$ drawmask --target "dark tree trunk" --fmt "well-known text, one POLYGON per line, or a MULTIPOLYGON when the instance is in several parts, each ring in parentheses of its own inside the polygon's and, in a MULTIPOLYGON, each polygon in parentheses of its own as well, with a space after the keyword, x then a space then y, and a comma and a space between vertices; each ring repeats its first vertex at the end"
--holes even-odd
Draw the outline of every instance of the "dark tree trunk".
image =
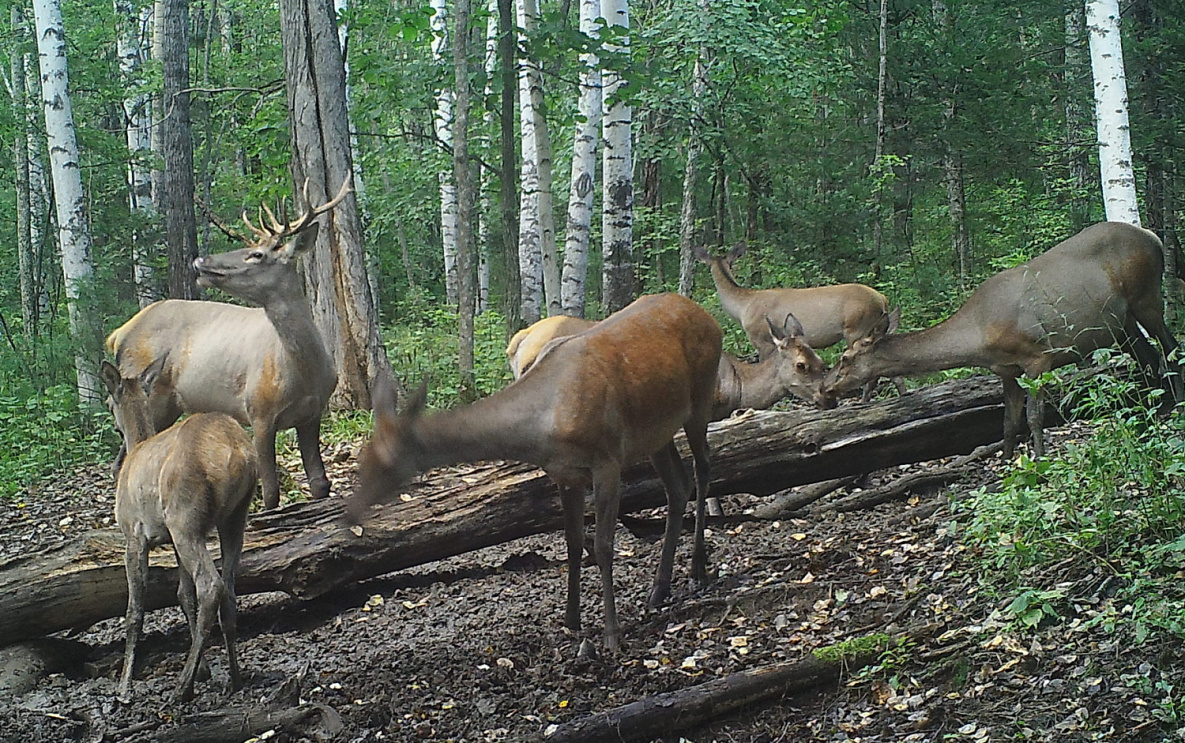
MULTIPOLYGON (((281 0, 280 6, 293 154, 290 165, 296 192, 300 194, 306 182, 312 206, 327 202, 343 183, 352 180, 353 169, 347 113, 345 69, 331 0, 281 0)), ((346 408, 370 408, 370 385, 378 379, 393 376, 379 333, 368 281, 357 199, 352 193, 323 221, 324 229, 319 230, 316 247, 305 261, 306 288, 317 326, 337 368, 338 386, 330 405, 346 408)), ((298 209, 311 208, 309 204, 299 204, 298 209)))
POLYGON ((194 162, 190 114, 189 77, 189 4, 187 0, 160 0, 157 4, 156 35, 157 50, 162 69, 162 106, 157 117, 160 149, 159 153, 162 163, 159 209, 163 212, 168 260, 168 293, 171 298, 193 299, 200 297, 193 263, 198 255, 196 221, 194 210, 194 162))
POLYGON ((470 103, 469 46, 470 0, 455 0, 454 13, 453 55, 455 88, 453 131, 453 161, 457 198, 457 218, 456 243, 458 278, 461 396, 462 401, 471 401, 476 395, 474 368, 474 320, 476 293, 476 265, 472 225, 472 218, 476 194, 468 150, 470 103))

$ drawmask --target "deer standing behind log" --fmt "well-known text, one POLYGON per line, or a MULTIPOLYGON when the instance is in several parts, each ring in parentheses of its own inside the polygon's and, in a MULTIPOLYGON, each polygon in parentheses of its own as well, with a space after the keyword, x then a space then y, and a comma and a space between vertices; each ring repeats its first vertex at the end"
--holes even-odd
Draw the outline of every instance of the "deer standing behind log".
MULTIPOLYGON (((771 324, 770 334, 775 346, 775 352, 758 363, 752 364, 741 361, 727 353, 722 353, 718 367, 711 421, 722 420, 738 409, 766 409, 790 394, 823 409, 835 407, 835 397, 822 389, 826 368, 819 356, 803 339, 804 330, 794 315, 787 315, 781 327, 771 324)), ((553 344, 597 325, 595 321, 561 315, 543 319, 516 333, 507 349, 512 371, 516 379, 526 373, 542 354, 550 351, 553 344)))
MULTIPOLYGON (((827 348, 844 339, 849 347, 859 339, 879 336, 888 332, 889 320, 888 301, 881 293, 863 284, 851 283, 820 287, 757 289, 740 287, 732 271, 732 263, 747 251, 746 243, 739 243, 723 256, 713 256, 700 246, 695 247, 695 257, 709 267, 723 310, 740 324, 762 360, 774 352, 774 343, 770 330, 792 313, 803 326, 805 342, 815 349, 827 348)), ((863 397, 866 401, 871 397, 876 380, 868 381, 863 397)), ((904 394, 904 384, 898 379, 894 379, 898 391, 904 394)))
POLYGON ((361 520, 368 505, 392 498, 421 471, 453 463, 494 459, 520 460, 540 466, 559 487, 564 514, 568 572, 565 624, 574 631, 580 628, 580 574, 583 545, 585 489, 591 484, 594 496, 595 522, 594 553, 602 578, 606 647, 613 652, 619 647, 620 632, 614 600, 612 566, 622 467, 648 455, 665 486, 668 502, 666 531, 650 603, 656 606, 669 596, 674 556, 690 486, 672 436, 682 427, 692 454, 697 498, 693 572, 698 581, 707 580, 704 506, 709 475, 707 431, 723 334, 713 317, 689 299, 673 294, 644 296, 582 334, 560 343, 539 359, 529 374, 493 395, 467 406, 423 417, 424 387, 402 413, 397 415, 390 387, 376 390, 374 436, 360 455, 359 486, 349 505, 352 520, 361 520))
POLYGON ((1161 286, 1163 263, 1160 241, 1153 233, 1128 224, 1109 222, 1091 226, 1029 261, 988 278, 951 317, 928 329, 860 341, 846 350, 828 376, 827 387, 836 392, 853 389, 880 375, 917 374, 964 366, 986 367, 1002 378, 1005 402, 1004 451, 1011 457, 1026 408, 1035 456, 1044 454, 1043 422, 1044 402, 1040 393, 1027 396, 1016 379, 1022 375, 1030 378, 1078 360, 1100 348, 1118 345, 1136 358, 1149 382, 1165 374, 1174 403, 1183 399, 1179 367, 1169 355, 1178 345, 1165 323, 1161 286), (1161 345, 1156 350, 1145 337, 1140 326, 1161 345))
POLYGON ((127 454, 118 477, 114 516, 126 539, 125 562, 128 582, 127 635, 124 663, 117 691, 121 701, 130 701, 137 646, 142 631, 149 549, 171 543, 175 550, 179 576, 178 600, 185 613, 192 638, 189 652, 175 694, 176 701, 186 701, 193 697, 195 678, 208 636, 217 615, 226 647, 231 689, 243 686, 235 648, 237 629, 235 577, 243 545, 245 521, 258 478, 257 460, 250 438, 234 419, 222 413, 196 413, 156 434, 149 408, 149 390, 162 369, 163 360, 158 360, 137 377, 122 377, 115 366, 104 360, 101 371, 117 426, 124 436, 127 454), (222 561, 221 575, 206 547, 206 536, 214 529, 218 530, 222 561))
POLYGON ((156 361, 164 362, 150 401, 154 431, 164 430, 184 413, 222 412, 251 427, 260 464, 265 509, 279 504, 279 486, 275 460, 276 431, 294 427, 313 499, 325 498, 330 490, 318 442, 321 418, 337 382, 334 362, 318 331, 296 267, 296 258, 314 246, 318 229, 317 217, 332 210, 350 191, 348 180, 330 202, 309 209, 307 187, 304 194, 305 210, 295 221, 280 223, 265 206, 270 224, 253 225, 244 212, 243 219, 255 240, 239 235, 249 247, 195 260, 199 285, 217 288, 260 307, 252 308, 212 301, 164 300, 146 307, 108 337, 107 345, 123 377, 135 378, 156 361))

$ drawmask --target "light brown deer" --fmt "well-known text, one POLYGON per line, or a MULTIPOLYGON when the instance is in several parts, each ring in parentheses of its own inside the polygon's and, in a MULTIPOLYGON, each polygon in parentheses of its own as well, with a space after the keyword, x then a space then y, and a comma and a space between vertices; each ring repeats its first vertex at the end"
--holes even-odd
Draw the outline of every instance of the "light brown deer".
POLYGON ((950 318, 928 329, 858 342, 847 350, 828 375, 827 387, 837 393, 856 388, 879 375, 914 375, 963 366, 986 367, 1002 378, 1005 399, 1004 450, 1012 455, 1025 410, 1036 456, 1044 454, 1043 420, 1044 404, 1040 394, 1027 397, 1017 380, 1021 375, 1031 378, 1079 359, 1100 348, 1118 345, 1134 355, 1150 380, 1166 374, 1173 401, 1182 400, 1181 380, 1176 362, 1168 356, 1178 345, 1164 322, 1161 290, 1162 258, 1160 241, 1153 233, 1128 224, 1108 222, 1090 227, 1025 263, 988 278, 950 318), (1141 331, 1141 327, 1161 345, 1157 351, 1141 331))
POLYGON ((315 218, 334 209, 350 192, 348 181, 330 202, 308 209, 307 183, 304 195, 305 211, 293 222, 280 223, 266 207, 269 224, 253 225, 244 212, 243 220, 254 236, 243 249, 196 259, 198 282, 260 306, 252 308, 212 301, 166 300, 149 305, 108 336, 107 345, 124 377, 135 378, 153 363, 164 360, 150 403, 154 430, 164 430, 183 413, 221 412, 252 428, 261 471, 264 506, 270 510, 279 504, 279 487, 275 461, 275 432, 294 427, 313 499, 327 497, 329 485, 321 455, 319 437, 321 418, 337 381, 333 359, 318 332, 296 268, 296 258, 314 247, 318 226, 315 218))
POLYGON ((556 315, 539 320, 528 327, 517 332, 510 341, 506 350, 513 377, 517 379, 530 368, 545 345, 555 338, 571 336, 581 333, 595 325, 596 321, 564 315, 556 315))
MULTIPOLYGON (((850 346, 859 339, 879 336, 887 332, 889 315, 887 299, 879 292, 866 285, 851 283, 820 287, 757 289, 742 287, 738 284, 732 271, 732 263, 747 251, 746 243, 739 243, 723 256, 712 256, 702 247, 695 247, 695 257, 709 267, 723 310, 740 324, 762 360, 774 352, 774 343, 768 328, 778 325, 790 313, 802 324, 805 342, 816 350, 829 347, 843 340, 850 346)), ((876 380, 870 380, 864 392, 864 400, 870 398, 876 380)), ((905 388, 898 380, 894 380, 900 393, 905 388)))
MULTIPOLYGON (((803 339, 803 328, 793 315, 787 315, 781 327, 770 324, 770 334, 775 346, 775 352, 758 363, 747 363, 723 352, 718 367, 711 420, 722 420, 738 409, 766 409, 790 394, 824 409, 835 407, 835 397, 822 389, 826 367, 818 355, 803 339)), ((584 331, 596 325, 595 321, 563 316, 553 316, 539 321, 516 334, 507 350, 516 379, 521 377, 543 353, 550 352, 553 343, 584 331)))
POLYGON ((592 484, 595 514, 594 554, 602 575, 606 648, 616 651, 621 637, 614 600, 612 566, 622 467, 648 455, 667 489, 668 511, 661 560, 651 594, 652 606, 669 597, 674 554, 688 497, 687 476, 672 437, 682 427, 693 457, 697 502, 693 573, 698 580, 706 580, 706 551, 704 543, 704 506, 709 478, 707 431, 723 334, 713 317, 689 299, 673 294, 645 296, 583 333, 554 346, 518 381, 478 403, 423 417, 425 389, 398 415, 390 388, 376 390, 374 436, 360 455, 359 487, 349 506, 353 520, 362 519, 369 504, 392 498, 421 471, 452 463, 493 459, 521 460, 541 467, 559 487, 564 516, 568 563, 567 627, 580 629, 579 589, 584 525, 584 490, 592 484))
POLYGON ((115 517, 126 539, 125 562, 128 582, 127 635, 124 663, 117 691, 121 701, 130 701, 137 646, 142 631, 149 549, 171 543, 175 551, 180 579, 177 597, 186 615, 191 636, 190 650, 174 695, 177 701, 186 701, 193 697, 196 672, 216 616, 226 645, 231 689, 241 688, 242 680, 236 653, 237 618, 235 577, 242 549, 245 521, 258 478, 255 450, 245 431, 229 416, 219 413, 197 413, 157 434, 149 410, 149 391, 164 362, 158 360, 137 377, 122 377, 115 366, 104 360, 100 375, 110 395, 110 404, 128 451, 116 487, 115 517), (222 561, 221 574, 206 548, 206 537, 214 528, 218 530, 222 561))

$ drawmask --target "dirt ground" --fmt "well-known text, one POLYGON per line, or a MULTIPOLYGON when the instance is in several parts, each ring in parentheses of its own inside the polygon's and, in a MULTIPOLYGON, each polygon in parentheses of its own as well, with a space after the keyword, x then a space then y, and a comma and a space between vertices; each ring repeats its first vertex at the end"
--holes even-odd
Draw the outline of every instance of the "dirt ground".
MULTIPOLYGON (((186 715, 235 707, 256 708, 286 679, 299 680, 300 700, 329 706, 341 717, 338 741, 512 741, 544 739, 553 726, 640 699, 767 664, 807 657, 816 648, 896 627, 938 625, 930 638, 886 656, 879 666, 851 672, 837 685, 759 705, 700 728, 673 730, 662 740, 713 741, 1185 741, 1178 713, 1161 700, 1166 690, 1185 682, 1178 645, 1127 647, 1085 620, 1111 599, 1108 575, 1088 560, 1063 568, 1077 616, 1035 631, 1020 631, 997 611, 1009 597, 990 596, 967 571, 968 555, 953 535, 946 494, 993 481, 999 461, 990 459, 953 487, 854 514, 811 513, 778 521, 746 520, 745 511, 767 500, 741 495, 724 498, 725 516, 713 522, 709 541, 716 580, 700 591, 689 584, 690 538, 681 541, 673 600, 657 612, 644 609, 657 561, 662 513, 649 513, 617 534, 616 585, 625 646, 618 656, 578 657, 579 640, 561 626, 565 585, 561 534, 534 537, 376 579, 307 603, 277 593, 241 597, 239 653, 248 677, 245 689, 227 693, 225 655, 218 640, 207 654, 212 677, 199 683, 197 700, 177 707, 168 701, 181 669, 189 637, 179 608, 149 613, 132 705, 114 700, 123 640, 122 620, 107 620, 71 637, 79 651, 30 691, 0 695, 0 742, 157 740, 186 715)), ((108 474, 97 468, 47 484, 20 503, 0 503, 0 560, 110 523, 113 492, 108 474)), ((584 633, 600 648, 601 608, 596 567, 585 568, 583 584, 584 633)), ((322 728, 260 736, 275 741, 324 739, 322 728)), ((353 462, 339 455, 336 492, 348 492, 353 462)), ((900 468, 876 474, 870 484, 903 474, 900 468)))

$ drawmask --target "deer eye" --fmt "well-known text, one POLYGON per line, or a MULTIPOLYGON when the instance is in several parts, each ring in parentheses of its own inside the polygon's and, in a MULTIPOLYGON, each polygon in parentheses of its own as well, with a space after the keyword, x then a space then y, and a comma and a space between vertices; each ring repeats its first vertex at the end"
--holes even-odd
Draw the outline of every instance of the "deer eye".
POLYGON ((265 255, 262 250, 254 250, 248 255, 248 260, 256 262, 263 262, 265 255))
POLYGON ((796 367, 799 372, 804 372, 808 369, 806 363, 800 361, 796 363, 796 367))

